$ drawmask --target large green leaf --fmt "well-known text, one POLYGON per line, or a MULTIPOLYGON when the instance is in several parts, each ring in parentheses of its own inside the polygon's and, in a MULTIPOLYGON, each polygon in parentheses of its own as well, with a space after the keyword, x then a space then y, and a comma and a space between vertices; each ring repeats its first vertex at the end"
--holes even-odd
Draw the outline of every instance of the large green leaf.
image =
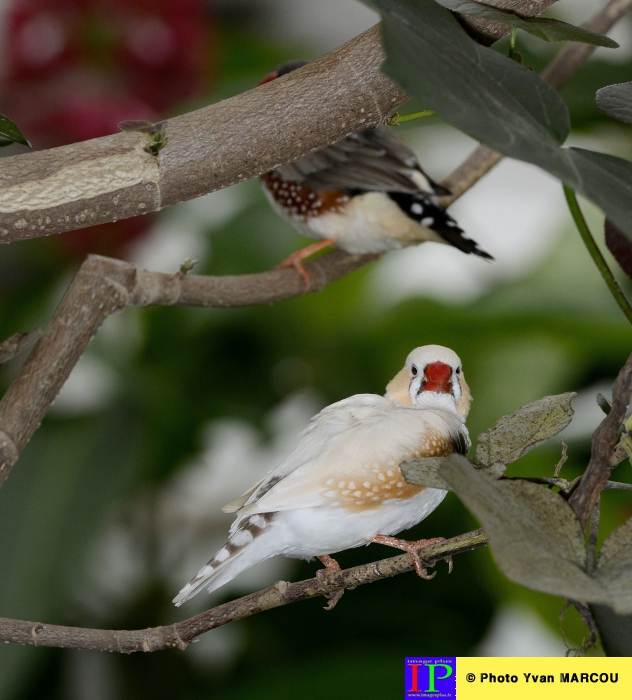
POLYGON ((597 91, 596 96, 596 103, 599 110, 615 118, 628 123, 632 123, 632 82, 627 82, 607 86, 597 91))
POLYGON ((454 454, 444 459, 439 475, 443 478, 481 522, 489 539, 490 547, 498 566, 508 578, 531 589, 583 601, 606 604, 620 614, 632 613, 632 519, 618 529, 605 542, 599 555, 596 572, 586 571, 586 554, 583 531, 574 511, 562 497, 548 489, 523 480, 495 480, 475 469, 463 456, 454 454))
POLYGON ((558 94, 528 69, 471 40, 450 13, 432 0, 375 0, 383 18, 382 36, 387 55, 384 70, 391 75, 406 89, 459 128, 502 152, 509 151, 516 157, 537 158, 532 152, 536 141, 538 150, 544 153, 565 140, 569 131, 569 119, 566 107, 558 94))
POLYGON ((448 122, 490 147, 508 156, 537 165, 557 177, 570 187, 593 200, 628 238, 632 239, 632 209, 629 205, 632 188, 632 165, 629 161, 581 149, 560 148, 569 131, 568 112, 560 96, 536 74, 504 56, 473 41, 448 11, 432 0, 372 0, 370 4, 378 8, 383 18, 383 41, 387 55, 384 70, 409 92, 438 113, 448 122))
POLYGON ((565 22, 549 18, 535 17, 522 17, 510 11, 492 7, 468 0, 435 0, 442 6, 452 11, 472 16, 479 17, 506 24, 525 31, 540 39, 548 42, 565 41, 578 42, 611 48, 618 48, 619 44, 606 36, 565 22))
POLYGON ((31 147, 31 145, 14 122, 6 116, 0 113, 0 147, 7 146, 15 143, 19 143, 26 146, 31 147))
POLYGON ((549 396, 525 405, 510 415, 501 417, 493 426, 478 436, 478 442, 475 459, 478 464, 489 467, 497 463, 507 464, 512 463, 559 433, 571 422, 574 412, 570 402, 577 394, 570 392, 559 395, 549 396))

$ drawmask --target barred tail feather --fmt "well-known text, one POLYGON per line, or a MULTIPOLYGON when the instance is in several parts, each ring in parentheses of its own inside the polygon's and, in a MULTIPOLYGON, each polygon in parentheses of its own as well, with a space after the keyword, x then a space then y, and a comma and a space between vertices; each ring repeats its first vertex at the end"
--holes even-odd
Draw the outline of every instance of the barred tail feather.
POLYGON ((432 201, 428 196, 418 193, 388 192, 389 196, 408 216, 427 228, 438 234, 447 243, 468 254, 473 254, 488 260, 493 260, 492 256, 485 251, 474 241, 466 236, 464 232, 453 218, 440 206, 432 201))
POLYGON ((217 553, 179 593, 172 602, 178 607, 194 596, 203 588, 208 586, 208 591, 212 592, 230 581, 247 569, 277 553, 274 549, 272 538, 264 536, 265 531, 272 519, 273 513, 259 514, 237 520, 233 527, 233 531, 226 544, 217 553), (251 545, 256 541, 255 547, 251 545))

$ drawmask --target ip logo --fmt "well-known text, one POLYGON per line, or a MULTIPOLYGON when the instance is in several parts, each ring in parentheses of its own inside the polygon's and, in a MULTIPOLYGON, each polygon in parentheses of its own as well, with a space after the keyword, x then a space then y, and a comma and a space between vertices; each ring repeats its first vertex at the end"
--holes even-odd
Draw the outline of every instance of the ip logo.
POLYGON ((405 664, 405 700, 423 698, 456 699, 456 657, 406 657, 405 664))

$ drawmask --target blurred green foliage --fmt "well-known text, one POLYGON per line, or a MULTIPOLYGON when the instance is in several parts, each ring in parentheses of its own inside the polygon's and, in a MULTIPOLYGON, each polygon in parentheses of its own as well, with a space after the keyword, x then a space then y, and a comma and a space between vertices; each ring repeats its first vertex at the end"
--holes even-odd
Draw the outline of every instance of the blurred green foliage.
MULTIPOLYGON (((119 628, 167 624, 188 615, 171 607, 173 594, 158 574, 150 575, 127 603, 100 614, 79 602, 90 548, 109 518, 131 506, 138 495, 159 491, 177 471, 200 454, 206 425, 216 418, 238 418, 253 424, 268 438, 267 414, 292 393, 309 388, 326 404, 360 392, 382 393, 412 347, 428 343, 448 345, 460 354, 475 400, 468 423, 472 437, 521 405, 548 394, 571 391, 613 379, 630 351, 630 330, 593 269, 570 225, 540 268, 525 276, 500 283, 475 303, 450 304, 417 297, 390 307, 375 301, 372 265, 330 286, 321 293, 266 307, 235 309, 154 308, 124 311, 120 335, 98 337, 87 353, 109 365, 119 378, 114 398, 98 411, 76 416, 51 413, 33 439, 0 494, 0 615, 54 623, 119 628)), ((0 650, 0 700, 73 700, 84 696, 76 689, 77 665, 94 674, 95 698, 276 698, 390 697, 402 691, 404 655, 473 655, 500 605, 516 600, 534 608, 554 630, 563 601, 518 587, 500 576, 487 550, 458 556, 451 576, 442 564, 434 581, 423 582, 410 573, 347 593, 333 612, 323 612, 324 600, 314 600, 265 613, 235 624, 242 645, 228 664, 202 663, 191 650, 124 656, 7 645, 0 650)), ((74 271, 45 239, 4 246, 0 260, 0 339, 17 331, 45 325, 74 271)), ((240 185, 244 207, 227 224, 207 231, 212 251, 194 272, 215 275, 250 273, 270 268, 299 245, 299 237, 270 210, 255 181, 240 185)), ((224 64, 213 100, 249 87, 278 62, 297 54, 229 23, 219 33, 224 64)), ((607 124, 630 136, 593 106, 595 88, 632 78, 632 66, 593 61, 564 90, 574 126, 590 134, 607 124)), ((452 493, 443 504, 409 536, 454 536, 478 525, 452 493)), ((561 449, 545 445, 510 467, 510 474, 551 475, 561 449)), ((605 494, 604 533, 632 515, 629 498, 620 492, 605 494)), ((563 475, 571 479, 587 465, 589 441, 572 442, 563 475)), ((340 554, 343 567, 394 553, 374 546, 340 554)), ((291 571, 293 580, 314 575, 315 564, 301 562, 291 571)), ((577 643, 582 636, 582 626, 569 612, 569 635, 577 643)), ((0 373, 3 391, 17 371, 18 359, 0 373)), ((138 557, 151 559, 150 541, 138 557)), ((542 60, 525 51, 530 66, 542 60)))

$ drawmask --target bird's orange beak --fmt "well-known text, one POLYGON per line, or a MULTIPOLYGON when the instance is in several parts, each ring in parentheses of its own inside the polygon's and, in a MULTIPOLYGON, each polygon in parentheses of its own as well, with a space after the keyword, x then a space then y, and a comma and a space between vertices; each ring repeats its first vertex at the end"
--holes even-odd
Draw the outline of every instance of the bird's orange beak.
POLYGON ((451 386, 450 381, 452 374, 452 370, 450 366, 444 363, 437 361, 427 366, 425 372, 426 381, 422 385, 424 391, 430 391, 444 393, 451 393, 451 386))

